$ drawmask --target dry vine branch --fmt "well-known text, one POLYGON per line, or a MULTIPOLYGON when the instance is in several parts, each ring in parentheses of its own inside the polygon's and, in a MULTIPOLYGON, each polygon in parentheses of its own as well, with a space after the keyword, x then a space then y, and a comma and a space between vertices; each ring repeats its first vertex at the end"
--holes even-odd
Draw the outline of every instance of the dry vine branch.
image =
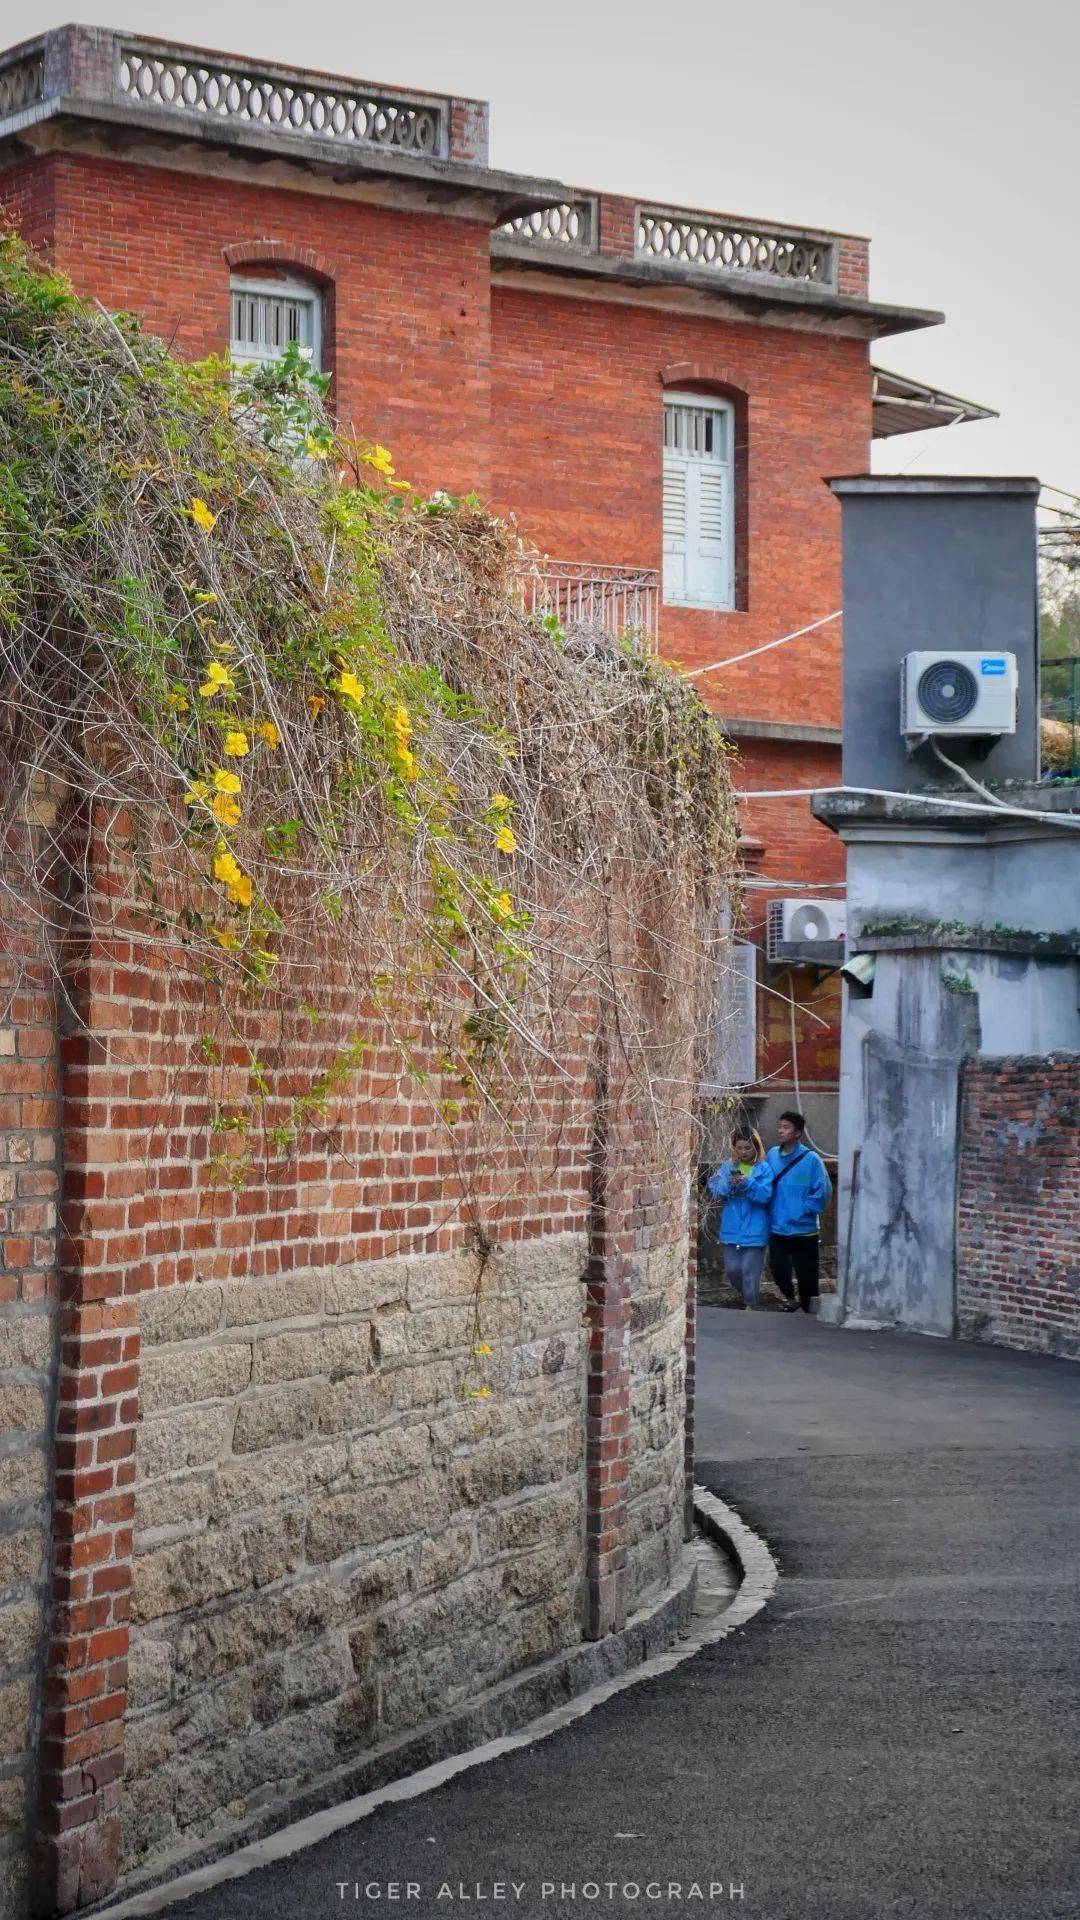
MULTIPOLYGON (((181 366, 129 318, 91 311, 9 239, 0 242, 0 834, 3 886, 13 909, 47 931, 50 961, 78 1016, 77 978, 85 956, 122 950, 172 978, 186 1021, 172 1043, 176 1083, 203 1072, 219 1171, 240 1181, 256 1154, 290 1156, 311 1128, 331 1138, 357 1068, 390 1047, 399 1071, 461 1144, 462 1170, 497 1155, 509 1182, 526 1177, 533 1127, 550 1123, 551 1085, 602 1026, 672 1178, 682 1181, 703 1036, 711 1018, 736 836, 723 739, 694 692, 674 674, 588 629, 565 632, 522 611, 519 541, 472 500, 420 499, 397 480, 386 452, 336 437, 300 357, 246 379, 220 363, 181 366), (302 1076, 298 1035, 319 1050, 322 1064, 302 1076)), ((460 1200, 483 1247, 488 1233, 464 1170, 460 1200)))

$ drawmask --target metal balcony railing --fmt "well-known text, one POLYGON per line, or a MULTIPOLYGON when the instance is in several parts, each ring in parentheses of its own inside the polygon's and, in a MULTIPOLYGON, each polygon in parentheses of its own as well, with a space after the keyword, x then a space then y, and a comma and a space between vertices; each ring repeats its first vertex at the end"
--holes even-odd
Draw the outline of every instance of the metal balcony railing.
POLYGON ((561 626, 597 626, 617 640, 630 640, 640 651, 652 654, 658 651, 659 575, 657 570, 554 560, 545 556, 527 559, 522 566, 522 588, 526 611, 542 615, 553 614, 561 626))

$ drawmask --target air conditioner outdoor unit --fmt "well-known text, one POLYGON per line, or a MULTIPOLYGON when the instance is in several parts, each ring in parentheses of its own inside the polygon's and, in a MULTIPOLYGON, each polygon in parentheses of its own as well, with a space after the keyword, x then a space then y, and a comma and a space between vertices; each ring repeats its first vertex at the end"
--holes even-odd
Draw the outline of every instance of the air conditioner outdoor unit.
POLYGON ((846 901, 839 899, 790 898, 772 901, 768 908, 767 957, 770 962, 792 962, 800 964, 839 965, 842 959, 846 925, 846 901))
POLYGON ((1016 654, 1008 652, 952 651, 915 651, 904 657, 901 674, 901 731, 907 736, 948 735, 998 736, 1015 733, 1018 678, 1016 654))

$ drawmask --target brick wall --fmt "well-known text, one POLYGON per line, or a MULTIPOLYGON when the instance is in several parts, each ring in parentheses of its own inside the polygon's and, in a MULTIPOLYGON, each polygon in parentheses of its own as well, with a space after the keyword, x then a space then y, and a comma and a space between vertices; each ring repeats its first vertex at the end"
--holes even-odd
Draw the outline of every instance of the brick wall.
MULTIPOLYGON (((870 376, 866 343, 601 300, 579 299, 505 286, 496 273, 492 296, 494 493, 541 549, 556 558, 661 568, 662 405, 664 386, 716 386, 745 398, 748 541, 746 611, 729 613, 673 607, 661 611, 661 651, 690 668, 754 647, 840 607, 839 512, 822 476, 865 468, 870 440, 870 376)), ((729 714, 838 726, 840 709, 838 624, 702 683, 707 697, 729 714)))
MULTIPOLYGON (((763 960, 759 969, 758 1022, 758 1070, 763 1084, 772 1091, 794 1088, 790 1005, 784 995, 796 1000, 795 1031, 801 1090, 834 1089, 839 1075, 840 987, 836 976, 822 980, 809 969, 797 969, 772 977, 763 960)), ((806 799, 747 801, 739 812, 745 834, 765 847, 754 867, 754 878, 776 882, 775 887, 746 889, 744 930, 764 949, 769 901, 783 897, 815 896, 815 889, 835 889, 835 897, 844 898, 844 850, 838 838, 813 817, 806 799)), ((744 740, 732 768, 736 791, 767 791, 832 786, 840 781, 839 747, 792 742, 744 740)))
MULTIPOLYGON (((683 1188, 663 1178, 686 1142, 652 1141, 621 1084, 607 1087, 600 1127, 589 1004, 555 1074, 537 1085, 527 1155, 501 1153, 467 1126, 450 1139, 371 1021, 372 1054, 315 1139, 234 1187, 208 1181, 210 1098, 185 987, 156 948, 112 932, 78 953, 57 947, 66 1010, 58 1028, 50 993, 19 990, 0 1044, 0 1168, 11 1196, 0 1320, 0 1406, 9 1418, 14 1503, 0 1517, 0 1646, 7 1652, 0 1778, 12 1912, 22 1912, 28 1823, 36 1814, 34 1904, 46 1916, 75 1910, 132 1876, 229 1843, 253 1820, 283 1820, 305 1793, 329 1800, 359 1763, 395 1768, 393 1748, 505 1677, 580 1639, 608 1634, 681 1575, 685 1493, 687 1221, 683 1188), (50 1297, 57 1274, 60 1361, 53 1411, 50 1297), (62 1259, 55 1248, 58 1134, 62 1137, 62 1259)), ((253 1011, 241 1021, 237 1061, 250 1044, 291 1083, 357 1030, 357 1011, 327 988, 318 1047, 253 1011)), ((106 897, 115 881, 99 847, 87 868, 106 897)))
POLYGON ((1080 1209, 1080 1053, 968 1060, 963 1068, 958 1181, 957 1264, 957 1320, 960 1334, 1010 1346, 1080 1358, 1080 1255, 1077 1226, 1080 1209))
MULTIPOLYGON (((239 267, 267 258, 318 278, 323 287, 331 342, 335 406, 342 422, 391 447, 403 475, 426 489, 487 490, 489 474, 490 349, 488 229, 482 220, 445 217, 103 159, 64 155, 51 159, 53 258, 83 295, 139 312, 149 328, 184 356, 226 351, 228 345, 230 260, 239 267)), ((45 191, 3 174, 0 193, 19 225, 30 193, 45 191)))

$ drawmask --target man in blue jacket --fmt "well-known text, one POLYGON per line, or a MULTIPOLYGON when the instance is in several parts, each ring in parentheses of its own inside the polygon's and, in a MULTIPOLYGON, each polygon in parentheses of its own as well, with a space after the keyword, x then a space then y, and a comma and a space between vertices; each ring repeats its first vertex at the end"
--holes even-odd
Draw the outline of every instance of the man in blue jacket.
POLYGON ((811 1313, 811 1302, 819 1293, 820 1246, 819 1237, 820 1216, 831 1200, 832 1186, 821 1157, 804 1143, 805 1119, 799 1112, 785 1111, 778 1122, 779 1145, 771 1149, 766 1160, 774 1175, 770 1207, 769 1258, 771 1273, 786 1303, 785 1311, 811 1313), (799 1292, 796 1300, 793 1274, 799 1292))
POLYGON ((766 1161, 756 1159, 760 1148, 749 1134, 740 1134, 733 1139, 733 1158, 724 1162, 708 1181, 708 1191, 724 1202, 718 1234, 723 1246, 725 1275, 747 1308, 756 1308, 769 1231, 769 1204, 774 1178, 766 1161))

